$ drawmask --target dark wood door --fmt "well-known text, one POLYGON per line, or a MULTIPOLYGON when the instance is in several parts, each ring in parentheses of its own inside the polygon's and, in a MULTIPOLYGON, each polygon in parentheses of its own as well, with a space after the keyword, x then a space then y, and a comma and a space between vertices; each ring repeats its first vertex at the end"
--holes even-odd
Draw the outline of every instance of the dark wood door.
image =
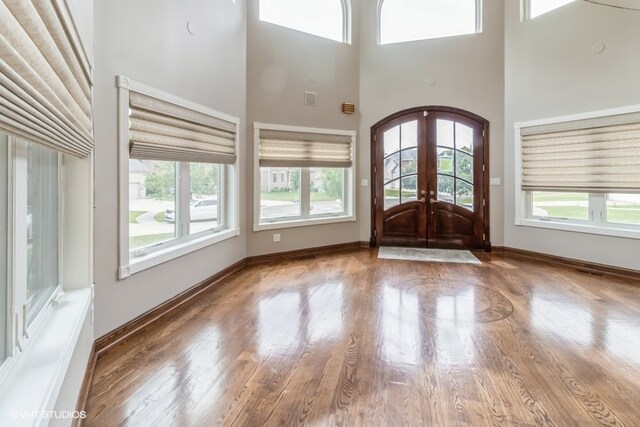
POLYGON ((390 116, 372 127, 372 177, 372 244, 377 245, 391 245, 421 247, 449 248, 489 249, 488 205, 488 145, 486 137, 488 133, 488 122, 472 113, 457 109, 441 107, 428 107, 404 111, 390 116))

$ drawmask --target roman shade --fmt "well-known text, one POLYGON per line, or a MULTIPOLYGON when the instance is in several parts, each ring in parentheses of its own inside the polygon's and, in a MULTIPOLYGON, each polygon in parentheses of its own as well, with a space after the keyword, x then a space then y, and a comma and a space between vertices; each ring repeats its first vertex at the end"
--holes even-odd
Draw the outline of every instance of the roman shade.
POLYGON ((236 160, 236 124, 202 112, 134 91, 129 91, 129 142, 130 158, 141 159, 209 163, 233 164, 236 160))
POLYGON ((264 167, 340 167, 347 168, 352 166, 352 135, 344 135, 274 130, 260 129, 259 142, 259 166, 264 167))
POLYGON ((526 191, 572 191, 601 193, 620 192, 640 192, 640 113, 630 113, 584 120, 521 128, 521 155, 522 189, 526 191))
POLYGON ((85 158, 94 148, 92 109, 92 71, 64 0, 3 0, 0 4, 0 130, 12 135, 46 145, 59 151, 85 158))

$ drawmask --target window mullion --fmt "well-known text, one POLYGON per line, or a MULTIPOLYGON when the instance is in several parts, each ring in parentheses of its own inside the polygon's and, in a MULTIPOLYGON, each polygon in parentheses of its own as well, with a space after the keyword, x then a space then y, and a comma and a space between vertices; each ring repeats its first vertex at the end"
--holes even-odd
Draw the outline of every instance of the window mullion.
POLYGON ((595 224, 602 225, 606 223, 606 195, 601 193, 589 193, 589 207, 591 215, 591 221, 595 224))
POLYGON ((176 187, 177 191, 176 198, 177 224, 179 224, 176 231, 177 238, 183 238, 189 235, 190 231, 190 200, 191 196, 190 187, 190 163, 178 162, 177 167, 176 187))
POLYGON ((12 343, 11 350, 17 345, 22 346, 23 340, 25 336, 26 326, 27 283, 27 253, 28 249, 27 232, 27 176, 28 172, 27 161, 27 146, 25 142, 10 139, 10 146, 12 150, 10 154, 13 179, 11 201, 12 209, 11 228, 12 232, 10 238, 12 279, 9 283, 12 295, 12 329, 11 333, 13 345, 12 343))
POLYGON ((308 217, 310 214, 310 168, 301 168, 300 189, 301 211, 302 217, 308 217))

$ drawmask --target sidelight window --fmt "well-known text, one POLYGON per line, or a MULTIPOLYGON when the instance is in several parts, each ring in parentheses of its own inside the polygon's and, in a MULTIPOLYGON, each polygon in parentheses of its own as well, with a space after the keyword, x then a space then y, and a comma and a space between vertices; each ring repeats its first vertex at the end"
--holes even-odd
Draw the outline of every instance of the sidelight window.
POLYGON ((437 119, 437 178, 438 200, 454 204, 473 211, 474 189, 474 166, 473 145, 474 133, 473 129, 463 124, 448 120, 437 119))

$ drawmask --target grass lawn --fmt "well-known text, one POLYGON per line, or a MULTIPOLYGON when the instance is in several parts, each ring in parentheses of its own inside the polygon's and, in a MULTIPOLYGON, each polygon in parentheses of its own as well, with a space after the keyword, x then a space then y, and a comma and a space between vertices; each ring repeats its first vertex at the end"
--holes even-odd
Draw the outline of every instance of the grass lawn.
POLYGON ((163 223, 166 222, 165 219, 165 212, 160 212, 154 216, 154 220, 157 222, 163 223))
POLYGON ((533 198, 534 202, 565 201, 570 202, 584 201, 588 201, 588 194, 580 193, 535 193, 533 198))
POLYGON ((130 250, 132 250, 158 243, 168 240, 174 237, 174 233, 165 233, 161 234, 157 234, 140 236, 130 237, 130 250))
MULTIPOLYGON (((261 200, 287 201, 293 202, 300 199, 299 192, 261 192, 261 200)), ((336 200, 336 197, 325 193, 315 192, 311 192, 311 201, 332 201, 336 200)))
POLYGON ((129 223, 137 223, 137 217, 141 215, 142 214, 147 213, 144 211, 129 211, 129 223))

